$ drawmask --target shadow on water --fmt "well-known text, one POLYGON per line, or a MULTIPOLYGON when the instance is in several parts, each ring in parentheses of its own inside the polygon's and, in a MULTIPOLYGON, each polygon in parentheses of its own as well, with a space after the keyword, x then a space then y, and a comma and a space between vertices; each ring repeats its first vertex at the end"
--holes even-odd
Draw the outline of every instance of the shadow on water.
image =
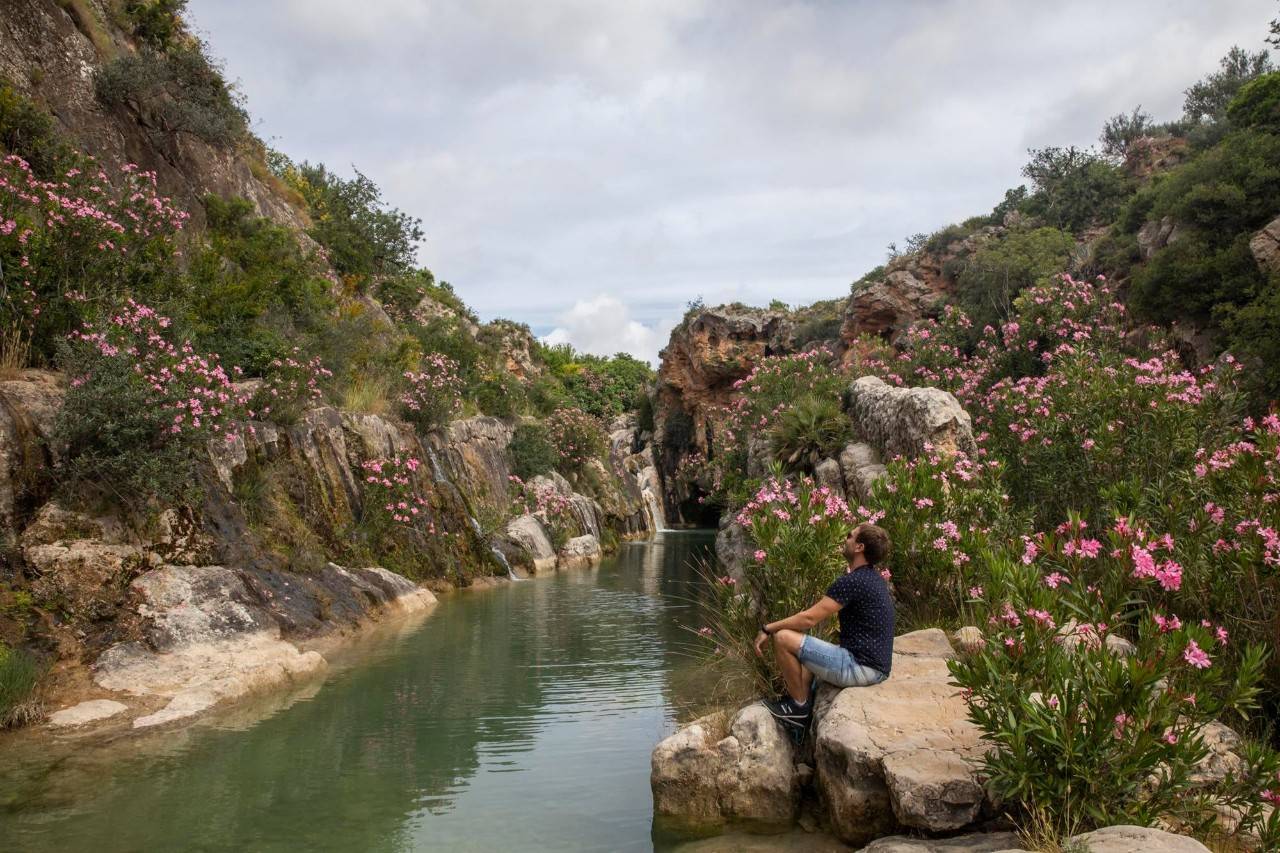
POLYGON ((518 849, 647 850, 653 845, 648 774, 650 748, 673 728, 673 673, 693 664, 683 653, 699 584, 694 561, 709 552, 712 540, 707 533, 668 533, 651 542, 626 545, 600 568, 448 597, 426 620, 375 634, 335 657, 329 677, 243 704, 186 729, 90 744, 70 738, 18 740, 7 745, 0 788, 0 835, 7 850, 333 850, 518 849))

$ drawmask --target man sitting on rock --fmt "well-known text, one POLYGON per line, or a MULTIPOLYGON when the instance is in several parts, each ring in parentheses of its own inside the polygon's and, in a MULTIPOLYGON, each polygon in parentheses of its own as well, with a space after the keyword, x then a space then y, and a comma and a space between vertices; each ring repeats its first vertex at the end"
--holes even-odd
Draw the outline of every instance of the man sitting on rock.
POLYGON ((772 636, 776 658, 787 692, 777 700, 764 700, 765 705, 795 736, 803 734, 812 716, 816 682, 820 679, 838 687, 872 686, 888 678, 892 664, 895 612, 888 584, 876 566, 887 556, 891 542, 885 530, 873 524, 864 523, 850 531, 841 549, 848 565, 819 601, 807 609, 786 618, 762 625, 754 643, 758 655, 763 655, 765 642, 772 636), (806 633, 838 612, 840 645, 835 645, 806 633))

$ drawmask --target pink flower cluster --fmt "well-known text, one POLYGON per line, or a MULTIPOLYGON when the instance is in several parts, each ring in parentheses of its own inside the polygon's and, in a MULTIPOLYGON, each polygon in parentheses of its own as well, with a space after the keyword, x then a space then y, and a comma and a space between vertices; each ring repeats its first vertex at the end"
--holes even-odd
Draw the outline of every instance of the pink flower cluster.
POLYGON ((432 535, 449 535, 446 531, 437 529, 430 513, 430 503, 419 489, 416 474, 422 463, 417 458, 396 456, 366 460, 362 464, 367 492, 366 499, 370 509, 376 509, 397 525, 432 535))

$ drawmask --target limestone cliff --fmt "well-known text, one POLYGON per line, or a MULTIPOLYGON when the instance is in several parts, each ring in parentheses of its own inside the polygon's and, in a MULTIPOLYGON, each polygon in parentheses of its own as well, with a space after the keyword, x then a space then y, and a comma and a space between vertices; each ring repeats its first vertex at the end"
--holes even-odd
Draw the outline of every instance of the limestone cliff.
POLYGON ((654 403, 655 463, 662 482, 665 516, 674 524, 696 524, 715 520, 696 504, 696 495, 690 493, 676 475, 682 459, 696 453, 708 458, 714 455, 712 422, 733 397, 735 382, 748 374, 763 357, 791 352, 795 345, 793 325, 786 311, 754 309, 737 304, 701 309, 690 314, 672 332, 668 345, 662 352, 654 403))
POLYGON ((305 216, 290 204, 263 164, 260 144, 250 138, 236 145, 214 146, 190 133, 159 127, 138 105, 106 108, 95 97, 95 74, 108 60, 137 53, 138 47, 116 22, 113 5, 105 0, 83 0, 73 3, 50 0, 5 0, 0 5, 0 76, 17 90, 53 114, 63 135, 79 148, 107 163, 133 163, 155 173, 162 192, 172 197, 199 225, 204 215, 200 200, 207 194, 248 198, 261 214, 302 233, 305 216))

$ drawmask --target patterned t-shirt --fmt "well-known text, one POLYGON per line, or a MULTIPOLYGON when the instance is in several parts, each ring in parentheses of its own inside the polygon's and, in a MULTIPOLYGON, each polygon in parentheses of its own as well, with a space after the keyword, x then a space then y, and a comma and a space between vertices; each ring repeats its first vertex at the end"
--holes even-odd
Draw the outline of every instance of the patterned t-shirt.
POLYGON ((895 620, 894 604, 886 582, 874 565, 865 565, 855 570, 847 571, 835 580, 825 594, 840 604, 839 619, 840 645, 851 653, 857 662, 889 675, 891 671, 895 620))

